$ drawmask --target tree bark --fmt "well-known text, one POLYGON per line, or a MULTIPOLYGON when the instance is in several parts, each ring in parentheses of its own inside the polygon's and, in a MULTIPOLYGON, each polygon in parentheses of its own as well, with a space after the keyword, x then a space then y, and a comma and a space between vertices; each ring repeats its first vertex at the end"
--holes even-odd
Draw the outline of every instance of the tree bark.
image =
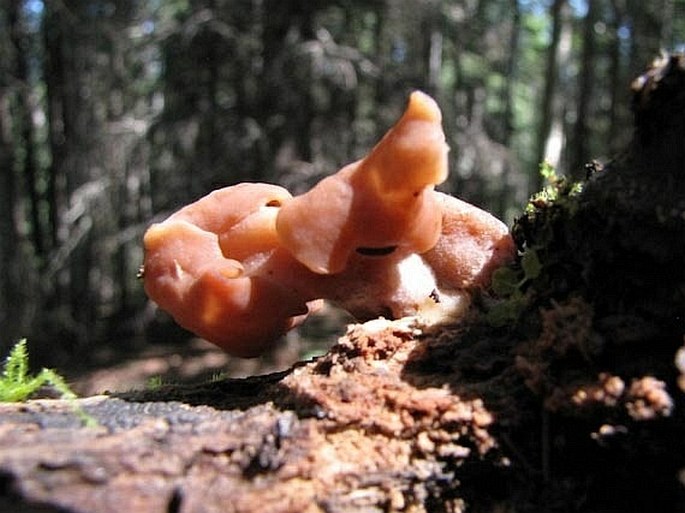
POLYGON ((571 156, 569 170, 569 175, 576 179, 580 179, 584 174, 583 164, 590 158, 589 140, 592 136, 588 122, 591 111, 594 86, 594 72, 596 57, 595 26, 599 8, 597 0, 587 0, 587 13, 583 23, 583 45, 579 79, 578 96, 576 111, 576 116, 571 143, 571 156))
POLYGON ((626 30, 626 0, 614 0, 610 1, 612 17, 610 26, 612 38, 609 49, 609 63, 610 85, 609 90, 610 100, 609 117, 608 121, 609 125, 605 143, 611 156, 625 146, 627 141, 619 139, 625 133, 619 129, 628 119, 628 112, 621 100, 625 97, 625 93, 623 85, 625 81, 625 67, 623 51, 625 50, 625 42, 621 36, 621 30, 626 30))
POLYGON ((35 185, 35 164, 32 147, 26 148, 22 141, 27 139, 32 146, 32 125, 27 127, 26 123, 31 123, 31 114, 28 110, 28 85, 26 81, 25 56, 21 52, 26 37, 19 14, 19 5, 13 0, 0 3, 0 8, 6 16, 0 23, 0 51, 4 56, 0 65, 0 120, 0 321, 3 333, 0 348, 4 353, 30 325, 35 308, 33 292, 35 283, 35 273, 31 268, 36 247, 40 242, 40 237, 28 240, 37 234, 35 230, 26 235, 25 226, 37 222, 37 199, 35 188, 29 195, 21 184, 23 177, 30 186, 35 185), (22 148, 26 149, 21 167, 17 162, 22 148), (30 214, 26 220, 23 211, 27 210, 30 214))
POLYGON ((502 123, 501 142, 505 147, 510 145, 515 126, 514 103, 514 85, 516 78, 516 70, 519 60, 519 49, 521 25, 521 9, 518 0, 512 0, 511 5, 512 14, 511 31, 509 38, 509 46, 506 64, 505 83, 502 93, 502 102, 504 106, 503 118, 502 123))
MULTIPOLYGON (((553 116, 553 107, 558 81, 558 63, 559 45, 561 37, 563 25, 563 10, 567 0, 554 0, 551 7, 552 29, 551 39, 547 52, 544 87, 542 95, 542 102, 536 139, 537 143, 536 163, 540 163, 544 161, 547 141, 552 126, 553 116)), ((534 190, 540 190, 542 186, 542 182, 539 173, 533 173, 536 180, 532 188, 534 190)))
POLYGON ((685 54, 664 60, 635 83, 636 136, 625 156, 603 169, 598 164, 582 189, 561 178, 554 183, 555 192, 535 199, 512 230, 525 257, 507 271, 524 277, 516 282, 517 294, 477 302, 469 319, 459 326, 422 327, 409 319, 355 325, 326 355, 278 374, 80 400, 77 404, 100 423, 96 428, 83 427, 70 402, 47 400, 0 406, 0 507, 11 511, 145 512, 328 512, 417 511, 676 512, 685 508, 685 494, 677 476, 685 466, 685 346, 682 313, 685 306, 685 178, 682 167, 685 156, 685 54), (497 306, 522 307, 509 325, 494 323, 497 306))
MULTIPOLYGON (((0 86, 0 207, 0 255, 0 323, 3 327, 4 335, 11 340, 18 336, 20 326, 18 312, 22 305, 20 300, 11 293, 17 289, 18 282, 17 277, 18 237, 15 221, 15 202, 17 197, 15 183, 15 175, 13 167, 14 157, 14 147, 11 135, 12 126, 10 113, 8 88, 0 86)), ((0 348, 5 352, 9 349, 11 342, 0 342, 0 348)))
POLYGON ((9 8, 7 13, 10 30, 10 37, 14 50, 14 59, 15 69, 13 74, 18 83, 16 98, 17 108, 17 123, 20 135, 18 142, 23 149, 24 156, 21 160, 21 175, 24 180, 28 210, 28 218, 30 226, 30 239, 36 254, 41 260, 45 252, 45 231, 40 213, 41 203, 41 198, 38 190, 39 172, 36 160, 35 131, 33 121, 33 112, 34 108, 31 93, 32 89, 27 60, 30 54, 30 36, 26 30, 25 23, 21 12, 23 7, 21 1, 9 1, 9 8))

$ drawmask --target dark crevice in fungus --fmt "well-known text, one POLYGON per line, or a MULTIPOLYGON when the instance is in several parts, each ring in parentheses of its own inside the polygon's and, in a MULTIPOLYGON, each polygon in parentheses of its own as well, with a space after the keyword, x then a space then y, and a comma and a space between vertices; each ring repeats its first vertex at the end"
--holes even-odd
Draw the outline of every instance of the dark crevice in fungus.
POLYGON ((358 247, 355 252, 365 256, 386 256, 392 254, 397 248, 397 246, 388 246, 384 247, 358 247))
POLYGON ((173 491, 169 499, 167 507, 167 513, 178 513, 181 511, 181 507, 183 502, 183 490, 177 487, 173 491))

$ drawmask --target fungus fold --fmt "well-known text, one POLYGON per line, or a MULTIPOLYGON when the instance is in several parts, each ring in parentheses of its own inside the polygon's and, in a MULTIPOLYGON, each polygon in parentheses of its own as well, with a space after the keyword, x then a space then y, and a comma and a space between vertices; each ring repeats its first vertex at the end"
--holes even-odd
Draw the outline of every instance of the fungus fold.
POLYGON ((283 205, 277 219, 277 230, 280 242, 293 256, 317 274, 333 274, 341 272, 346 266, 352 252, 362 247, 368 252, 393 247, 405 254, 425 252, 434 246, 440 236, 441 214, 433 193, 434 186, 444 181, 447 176, 447 146, 441 124, 441 113, 435 101, 425 94, 417 91, 411 94, 407 108, 403 115, 366 157, 345 167, 337 173, 324 179, 309 191, 283 205))
POLYGON ((237 356, 250 357, 264 352, 284 333, 300 323, 326 299, 335 302, 363 321, 379 316, 394 318, 417 315, 430 322, 458 318, 468 306, 472 290, 488 287, 493 270, 513 258, 516 249, 506 226, 492 215, 472 205, 433 190, 447 178, 447 146, 441 124, 441 113, 435 101, 422 92, 413 92, 403 115, 365 158, 348 165, 296 198, 280 186, 256 183, 244 183, 220 189, 179 210, 161 223, 153 224, 144 235, 144 287, 147 295, 184 327, 237 356))

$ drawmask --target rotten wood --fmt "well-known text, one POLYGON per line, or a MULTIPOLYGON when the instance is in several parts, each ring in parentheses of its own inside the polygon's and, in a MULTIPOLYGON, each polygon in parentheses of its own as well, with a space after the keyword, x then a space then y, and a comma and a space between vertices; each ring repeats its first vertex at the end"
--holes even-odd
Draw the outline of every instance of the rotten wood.
MULTIPOLYGON (((99 428, 82 427, 69 402, 37 400, 21 406, 4 405, 1 411, 0 461, 14 498, 82 512, 165 511, 203 512, 208 511, 351 511, 420 510, 433 501, 445 502, 444 491, 456 484, 455 470, 470 460, 504 466, 508 464, 489 430, 494 416, 475 391, 464 398, 453 390, 442 368, 434 375, 422 368, 427 335, 409 322, 377 321, 354 327, 327 356, 298 366, 286 373, 243 380, 226 380, 194 387, 175 387, 117 397, 96 397, 79 401, 86 412, 99 420, 99 428)), ((444 337, 440 344, 449 346, 453 337, 444 337)), ((454 509, 462 502, 455 496, 454 509)))

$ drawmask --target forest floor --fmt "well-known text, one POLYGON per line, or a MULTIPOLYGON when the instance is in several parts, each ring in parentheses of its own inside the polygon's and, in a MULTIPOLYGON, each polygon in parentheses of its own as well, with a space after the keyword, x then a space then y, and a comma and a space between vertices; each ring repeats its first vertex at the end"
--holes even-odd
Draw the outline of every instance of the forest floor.
POLYGON ((147 342, 136 345, 134 350, 126 349, 118 353, 111 349, 67 376, 70 386, 81 398, 106 393, 118 393, 157 387, 163 384, 191 384, 226 378, 241 378, 283 371, 291 367, 297 362, 325 353, 338 337, 345 333, 346 326, 351 320, 346 313, 327 304, 323 310, 312 315, 305 325, 289 333, 274 350, 258 358, 246 359, 232 357, 214 345, 198 338, 168 342, 147 342))

